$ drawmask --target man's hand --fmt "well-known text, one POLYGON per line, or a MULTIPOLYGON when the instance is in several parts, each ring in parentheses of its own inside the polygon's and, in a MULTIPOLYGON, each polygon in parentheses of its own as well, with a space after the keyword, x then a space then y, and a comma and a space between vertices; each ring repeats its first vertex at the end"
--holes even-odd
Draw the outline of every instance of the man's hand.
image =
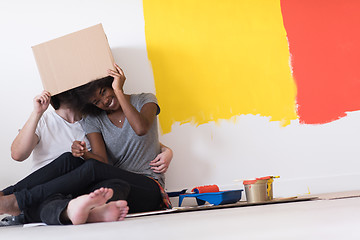
POLYGON ((50 93, 46 91, 43 91, 41 94, 36 96, 33 101, 34 107, 34 111, 38 114, 43 114, 46 110, 48 107, 50 103, 51 97, 50 93))

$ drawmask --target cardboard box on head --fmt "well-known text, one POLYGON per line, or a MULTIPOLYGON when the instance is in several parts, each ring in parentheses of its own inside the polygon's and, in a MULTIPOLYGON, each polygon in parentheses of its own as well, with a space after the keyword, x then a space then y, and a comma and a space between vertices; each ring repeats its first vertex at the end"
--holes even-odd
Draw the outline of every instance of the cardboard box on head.
POLYGON ((115 69, 113 57, 105 34, 101 23, 96 25, 58 38, 32 47, 33 52, 43 84, 44 89, 50 92, 51 96, 85 84, 93 80, 108 76, 107 69, 115 69))

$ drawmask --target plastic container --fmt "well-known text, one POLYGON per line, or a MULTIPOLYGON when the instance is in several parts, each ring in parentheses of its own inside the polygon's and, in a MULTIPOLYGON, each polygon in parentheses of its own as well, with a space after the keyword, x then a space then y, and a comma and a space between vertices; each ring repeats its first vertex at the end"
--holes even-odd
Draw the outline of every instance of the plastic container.
POLYGON ((242 189, 240 190, 234 190, 215 192, 202 193, 194 194, 188 194, 180 195, 179 198, 179 207, 180 207, 184 198, 189 197, 195 197, 198 205, 203 205, 207 202, 214 205, 220 205, 234 203, 238 202, 241 198, 241 195, 243 190, 242 189))

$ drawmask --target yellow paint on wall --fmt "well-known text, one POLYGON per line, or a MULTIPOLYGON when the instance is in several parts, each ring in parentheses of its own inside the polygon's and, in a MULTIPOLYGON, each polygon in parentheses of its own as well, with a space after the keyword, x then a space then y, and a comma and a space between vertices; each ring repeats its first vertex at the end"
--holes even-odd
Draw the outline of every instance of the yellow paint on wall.
POLYGON ((221 119, 229 119, 240 114, 251 114, 271 117, 271 121, 280 121, 282 125, 287 125, 292 120, 297 119, 295 102, 296 88, 289 65, 289 53, 286 33, 283 24, 279 0, 170 0, 166 1, 158 0, 143 0, 145 23, 145 31, 148 56, 151 62, 155 81, 156 92, 162 112, 159 117, 162 131, 166 133, 170 132, 172 124, 176 122, 185 123, 190 122, 197 125, 221 119))

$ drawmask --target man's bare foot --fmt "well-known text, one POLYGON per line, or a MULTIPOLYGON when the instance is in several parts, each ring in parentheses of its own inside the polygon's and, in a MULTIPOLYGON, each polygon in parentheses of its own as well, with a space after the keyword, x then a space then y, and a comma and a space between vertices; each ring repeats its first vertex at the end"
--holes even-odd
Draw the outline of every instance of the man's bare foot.
POLYGON ((0 214, 9 214, 15 216, 19 215, 21 212, 18 206, 18 204, 16 198, 14 194, 10 194, 12 195, 2 196, 0 198, 0 214))
POLYGON ((103 222, 123 221, 129 210, 129 208, 127 205, 127 201, 123 200, 119 200, 117 201, 113 201, 103 205, 95 208, 91 210, 87 220, 88 223, 103 222))
POLYGON ((76 198, 70 201, 66 210, 67 216, 74 225, 76 225, 86 223, 87 220, 90 212, 93 208, 104 205, 112 196, 113 194, 113 190, 108 188, 100 188, 89 194, 83 195, 76 198))
POLYGON ((0 197, 4 196, 4 194, 1 190, 0 193, 0 197))

